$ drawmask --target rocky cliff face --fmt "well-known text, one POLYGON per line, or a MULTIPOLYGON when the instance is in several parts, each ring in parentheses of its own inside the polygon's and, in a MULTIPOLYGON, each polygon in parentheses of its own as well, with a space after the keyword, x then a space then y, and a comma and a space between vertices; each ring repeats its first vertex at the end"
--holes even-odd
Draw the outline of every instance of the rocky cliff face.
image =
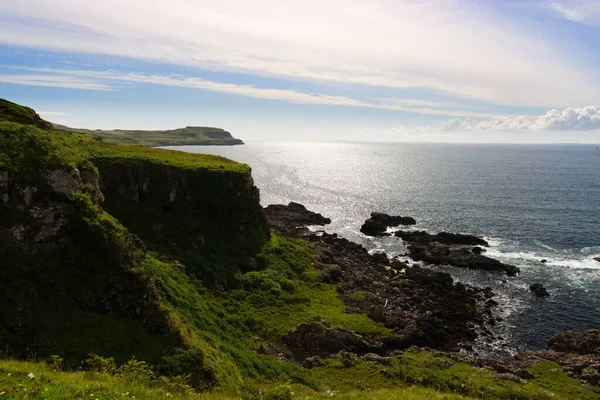
POLYGON ((54 169, 41 169, 36 180, 28 182, 17 172, 0 171, 0 257, 2 264, 0 271, 0 340, 3 344, 3 351, 18 357, 45 356, 60 352, 69 363, 84 358, 91 350, 98 353, 113 352, 116 345, 131 345, 130 351, 148 359, 157 360, 166 346, 177 344, 177 334, 171 335, 167 316, 159 310, 157 290, 139 272, 145 259, 145 249, 141 241, 102 210, 97 203, 103 197, 98 185, 98 176, 96 171, 65 167, 54 169))
POLYGON ((269 238, 269 230, 265 215, 259 203, 259 193, 249 173, 214 170, 190 170, 149 162, 132 163, 98 159, 94 161, 100 172, 100 187, 105 197, 104 208, 144 241, 148 248, 177 259, 186 266, 186 271, 194 273, 203 278, 210 284, 211 280, 224 283, 237 272, 246 268, 250 257, 256 254, 269 238))

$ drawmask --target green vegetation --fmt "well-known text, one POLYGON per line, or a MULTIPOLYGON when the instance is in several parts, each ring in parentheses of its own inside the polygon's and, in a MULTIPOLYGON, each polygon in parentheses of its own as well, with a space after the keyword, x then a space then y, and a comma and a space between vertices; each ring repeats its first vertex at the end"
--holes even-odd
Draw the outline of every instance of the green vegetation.
MULTIPOLYGON (((314 250, 309 242, 271 235, 247 166, 218 157, 111 144, 97 140, 93 135, 47 130, 11 122, 0 122, 0 357, 0 398, 79 399, 146 398, 278 400, 295 398, 320 399, 335 397, 347 399, 440 399, 481 398, 504 399, 597 398, 597 393, 564 374, 556 363, 544 362, 529 369, 534 377, 526 384, 500 379, 496 373, 439 357, 428 351, 411 350, 383 365, 367 362, 345 352, 310 370, 270 354, 281 338, 300 325, 320 320, 332 327, 380 336, 390 331, 363 314, 347 313, 334 285, 322 283, 313 262, 314 250), (55 172, 63 180, 58 185, 48 177, 55 172), (102 181, 103 203, 98 191, 98 178, 102 181)), ((360 291, 350 295, 360 300, 366 294, 360 291)))
POLYGON ((0 122, 13 122, 28 125, 32 125, 42 129, 53 129, 53 124, 43 120, 33 109, 19 105, 3 99, 0 99, 0 122))
POLYGON ((107 143, 120 144, 134 144, 153 147, 160 146, 203 145, 239 145, 244 144, 242 140, 234 138, 229 132, 218 128, 206 127, 188 127, 170 130, 103 130, 97 129, 95 130, 72 128, 62 125, 54 124, 53 129, 59 131, 94 135, 100 138, 107 143))
POLYGON ((132 144, 149 147, 191 145, 239 145, 244 144, 242 140, 234 138, 230 133, 222 129, 209 127, 188 127, 170 130, 95 130, 72 128, 43 120, 33 109, 0 98, 0 122, 12 122, 27 125, 32 125, 41 129, 82 134, 95 137, 107 143, 118 144, 132 144))

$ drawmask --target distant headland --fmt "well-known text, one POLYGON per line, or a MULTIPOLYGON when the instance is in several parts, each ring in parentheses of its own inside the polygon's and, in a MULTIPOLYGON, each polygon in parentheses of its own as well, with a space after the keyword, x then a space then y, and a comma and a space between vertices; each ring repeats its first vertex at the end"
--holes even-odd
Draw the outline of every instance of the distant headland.
POLYGON ((16 122, 21 124, 34 125, 41 129, 65 132, 71 132, 95 135, 103 141, 118 144, 135 144, 149 147, 195 145, 241 145, 245 143, 241 140, 233 137, 231 133, 220 128, 192 126, 169 130, 124 130, 118 129, 110 130, 73 128, 43 120, 33 109, 9 101, 4 99, 0 99, 0 121, 16 122))

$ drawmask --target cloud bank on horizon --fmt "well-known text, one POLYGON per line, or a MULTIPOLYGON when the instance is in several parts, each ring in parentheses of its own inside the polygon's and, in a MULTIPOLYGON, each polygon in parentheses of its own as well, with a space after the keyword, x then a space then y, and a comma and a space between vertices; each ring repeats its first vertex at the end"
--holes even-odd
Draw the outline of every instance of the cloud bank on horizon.
MULTIPOLYGON (((28 98, 27 88, 36 87, 36 99, 46 110, 51 105, 47 98, 61 89, 89 93, 87 100, 111 98, 118 103, 126 92, 129 101, 135 101, 137 91, 149 84, 166 96, 186 96, 200 104, 224 104, 212 115, 227 114, 227 106, 220 96, 228 96, 230 103, 263 106, 262 101, 312 107, 342 108, 364 126, 375 117, 389 126, 439 126, 441 131, 508 130, 530 130, 579 131, 600 129, 600 14, 600 3, 595 0, 539 0, 498 2, 490 0, 339 0, 294 2, 277 0, 238 1, 121 0, 23 0, 0 2, 0 40, 5 47, 0 68, 0 89, 28 98)), ((285 116, 303 122, 306 109, 286 109, 285 116)), ((48 111, 60 115, 73 115, 72 109, 48 111)))
POLYGON ((561 111, 554 109, 541 116, 537 117, 529 118, 525 116, 520 116, 515 118, 507 117, 494 117, 490 120, 478 121, 471 118, 463 119, 454 119, 442 124, 441 128, 445 131, 497 130, 511 131, 516 130, 540 130, 563 131, 580 130, 584 131, 591 130, 600 130, 600 105, 594 105, 577 109, 569 108, 561 111))

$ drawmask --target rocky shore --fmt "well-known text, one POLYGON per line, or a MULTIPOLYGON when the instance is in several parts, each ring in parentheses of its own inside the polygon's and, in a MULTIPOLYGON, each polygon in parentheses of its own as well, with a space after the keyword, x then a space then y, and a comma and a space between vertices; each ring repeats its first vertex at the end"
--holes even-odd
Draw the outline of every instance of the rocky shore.
MULTIPOLYGON (((328 218, 310 211, 300 204, 292 203, 288 205, 272 205, 265 208, 272 231, 281 235, 309 240, 314 246, 315 264, 323 282, 336 283, 339 295, 349 313, 363 313, 391 330, 388 335, 364 335, 330 327, 327 322, 319 320, 300 326, 281 339, 287 357, 310 367, 320 359, 341 352, 353 353, 356 357, 375 359, 382 363, 392 354, 397 355, 414 346, 438 351, 440 356, 453 358, 496 371, 502 379, 525 381, 529 378, 526 368, 542 360, 557 362, 568 375, 597 386, 600 380, 600 330, 581 333, 569 332, 554 336, 549 343, 549 350, 526 351, 513 355, 478 355, 472 351, 472 345, 479 336, 490 343, 501 344, 502 338, 493 336, 491 329, 496 323, 496 302, 491 288, 479 288, 455 282, 450 275, 415 263, 417 261, 432 265, 444 264, 476 269, 516 276, 519 269, 482 255, 488 245, 486 241, 478 237, 443 232, 433 235, 426 232, 397 230, 394 235, 408 243, 411 261, 407 259, 390 258, 384 253, 371 254, 359 244, 326 232, 309 230, 308 226, 326 225, 331 222, 328 218)), ((379 224, 377 236, 385 232, 390 226, 403 224, 409 220, 389 219, 383 214, 375 214, 369 219, 379 224)))

